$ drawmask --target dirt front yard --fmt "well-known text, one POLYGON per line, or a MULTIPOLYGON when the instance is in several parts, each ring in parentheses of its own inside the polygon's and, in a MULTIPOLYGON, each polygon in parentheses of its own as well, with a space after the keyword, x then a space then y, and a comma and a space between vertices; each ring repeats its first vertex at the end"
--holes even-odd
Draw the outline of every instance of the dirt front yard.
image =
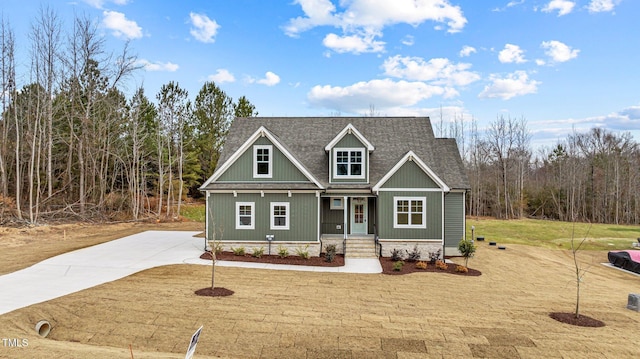
POLYGON ((575 288, 570 252, 509 244, 505 252, 479 242, 479 250, 468 266, 482 271, 482 276, 464 277, 441 273, 417 273, 400 276, 262 270, 224 267, 217 267, 217 284, 235 292, 231 297, 199 297, 193 292, 210 284, 210 267, 195 265, 177 265, 150 269, 123 279, 0 316, 0 338, 28 339, 27 347, 0 347, 0 358, 131 358, 129 344, 135 358, 184 358, 191 334, 201 325, 205 325, 194 357, 255 358, 637 358, 640 348, 637 338, 640 325, 640 313, 626 309, 628 293, 639 293, 640 278, 599 264, 606 261, 606 252, 582 252, 581 257, 590 267, 583 280, 582 313, 606 322, 604 328, 581 328, 560 323, 548 317, 549 312, 574 310, 575 288), (54 327, 47 339, 38 338, 33 328, 39 319, 48 319, 54 327))

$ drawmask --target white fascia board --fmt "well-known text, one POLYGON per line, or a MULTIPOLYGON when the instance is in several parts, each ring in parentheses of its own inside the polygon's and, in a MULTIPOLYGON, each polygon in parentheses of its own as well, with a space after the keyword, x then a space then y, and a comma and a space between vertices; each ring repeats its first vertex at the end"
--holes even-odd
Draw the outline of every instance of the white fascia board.
POLYGON ((306 170, 306 168, 269 132, 264 126, 260 126, 260 128, 251 135, 233 154, 224 164, 217 169, 214 173, 200 188, 202 190, 211 183, 215 181, 239 159, 245 151, 247 151, 254 142, 261 137, 265 137, 273 143, 305 176, 317 186, 322 189, 325 189, 314 176, 306 170))
POLYGON ((330 151, 346 134, 350 133, 354 134, 359 141, 363 143, 369 152, 373 152, 375 148, 350 122, 344 129, 325 146, 325 151, 330 151))
POLYGON ((416 163, 438 186, 443 192, 449 192, 450 188, 412 151, 409 151, 395 166, 388 172, 383 177, 378 183, 376 183, 372 189, 372 191, 380 191, 382 186, 408 161, 412 161, 416 163))

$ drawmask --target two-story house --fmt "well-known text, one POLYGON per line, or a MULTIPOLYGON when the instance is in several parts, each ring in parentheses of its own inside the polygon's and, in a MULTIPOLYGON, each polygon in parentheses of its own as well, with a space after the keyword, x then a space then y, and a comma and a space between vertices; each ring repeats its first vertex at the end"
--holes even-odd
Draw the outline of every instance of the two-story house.
POLYGON ((457 254, 457 244, 465 235, 465 194, 470 187, 455 140, 435 137, 428 117, 349 118, 341 117, 313 118, 253 118, 236 118, 231 126, 216 170, 200 189, 206 193, 207 213, 206 238, 220 240, 225 248, 244 246, 250 253, 252 248, 270 248, 273 255, 277 246, 288 247, 291 254, 307 245, 311 255, 319 255, 327 244, 336 244, 339 252, 344 252, 346 256, 389 256, 393 248, 412 250, 416 244, 424 257, 440 249, 447 255, 457 254))

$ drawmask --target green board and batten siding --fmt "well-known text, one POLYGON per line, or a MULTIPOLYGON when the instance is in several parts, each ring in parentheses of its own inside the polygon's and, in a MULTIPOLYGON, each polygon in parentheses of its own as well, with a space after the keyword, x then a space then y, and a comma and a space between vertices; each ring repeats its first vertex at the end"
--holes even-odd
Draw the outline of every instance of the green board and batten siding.
POLYGON ((402 167, 390 178, 385 182, 382 188, 430 188, 439 189, 438 185, 413 161, 408 161, 402 165, 402 167))
POLYGON ((231 182, 233 183, 242 182, 285 182, 298 183, 302 182, 306 183, 310 182, 302 172, 274 145, 268 139, 263 137, 257 140, 215 181, 219 183, 231 182), (273 173, 272 178, 253 178, 253 145, 273 145, 272 171, 273 173))
POLYGON ((260 193, 238 193, 236 198, 232 193, 210 193, 209 198, 209 205, 211 209, 209 215, 208 238, 212 238, 214 223, 216 230, 216 239, 221 239, 227 241, 264 241, 267 234, 273 234, 276 241, 318 241, 318 199, 314 193, 293 193, 291 197, 284 193, 265 193, 263 198, 260 193), (286 230, 270 230, 270 222, 271 202, 288 202, 290 211, 289 220, 290 229, 286 230), (255 229, 236 229, 236 202, 255 202, 254 212, 255 229))
POLYGON ((379 237, 382 239, 415 239, 440 240, 442 237, 442 193, 437 185, 415 162, 409 161, 402 165, 384 184, 378 196, 380 230, 379 237), (426 203, 425 207, 426 215, 426 229, 404 228, 394 228, 394 208, 395 206, 394 197, 426 197, 426 203), (431 189, 428 191, 418 191, 414 189, 431 189), (412 189, 411 191, 401 190, 402 189, 412 189))
POLYGON ((382 239, 417 239, 438 240, 442 238, 442 192, 437 192, 431 191, 427 192, 407 191, 385 191, 379 193, 378 201, 379 207, 379 237, 382 239), (425 208, 426 214, 426 229, 404 228, 394 228, 394 197, 426 197, 426 204, 425 208))

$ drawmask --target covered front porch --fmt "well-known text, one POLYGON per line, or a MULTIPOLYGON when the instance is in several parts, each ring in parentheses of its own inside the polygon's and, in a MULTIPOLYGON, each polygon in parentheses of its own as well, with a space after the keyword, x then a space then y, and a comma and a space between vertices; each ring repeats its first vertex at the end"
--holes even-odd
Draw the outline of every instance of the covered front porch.
POLYGON ((377 197, 369 194, 327 194, 321 197, 321 234, 320 238, 323 248, 328 244, 335 244, 338 252, 348 257, 363 258, 377 257, 378 249, 376 241, 377 235, 377 197))

